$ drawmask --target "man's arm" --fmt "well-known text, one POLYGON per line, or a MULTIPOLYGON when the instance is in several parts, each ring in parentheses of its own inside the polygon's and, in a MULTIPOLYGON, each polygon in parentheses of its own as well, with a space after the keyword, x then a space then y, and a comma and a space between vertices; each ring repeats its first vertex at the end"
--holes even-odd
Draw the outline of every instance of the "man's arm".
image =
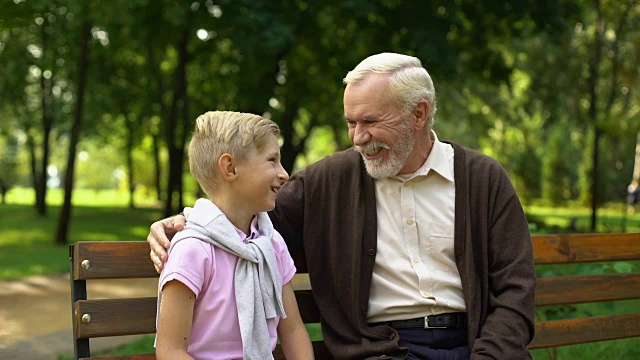
POLYGON ((170 246, 170 241, 177 232, 184 229, 185 223, 185 216, 179 213, 178 215, 160 220, 153 223, 150 228, 150 232, 147 238, 150 248, 150 257, 157 272, 161 272, 168 257, 167 250, 170 246))
POLYGON ((531 358, 527 346, 534 336, 535 302, 535 275, 531 239, 527 221, 522 207, 508 178, 503 174, 502 179, 498 182, 496 194, 505 194, 494 197, 493 201, 494 207, 490 210, 491 216, 488 238, 489 284, 488 314, 472 349, 472 359, 497 358, 513 358, 524 359, 531 358))

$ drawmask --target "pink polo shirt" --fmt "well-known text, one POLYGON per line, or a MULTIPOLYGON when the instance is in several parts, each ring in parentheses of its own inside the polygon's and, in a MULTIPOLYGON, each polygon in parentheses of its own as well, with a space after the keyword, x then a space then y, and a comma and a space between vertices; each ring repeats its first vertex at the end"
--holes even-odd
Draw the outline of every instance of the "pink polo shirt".
MULTIPOLYGON (((187 238, 175 244, 171 250, 171 254, 160 279, 160 287, 172 280, 178 280, 192 290, 196 297, 190 342, 187 352, 196 359, 243 359, 243 353, 239 322, 234 290, 234 274, 238 257, 210 244, 194 238, 187 238)), ((275 251, 277 262, 283 285, 287 284, 294 276, 296 269, 282 236, 276 230, 271 242, 275 251)), ((278 319, 269 319, 267 321, 272 349, 276 345, 278 319)), ((252 234, 248 237, 241 231, 235 228, 241 238, 247 240, 258 236, 257 221, 255 216, 251 226, 252 234)))

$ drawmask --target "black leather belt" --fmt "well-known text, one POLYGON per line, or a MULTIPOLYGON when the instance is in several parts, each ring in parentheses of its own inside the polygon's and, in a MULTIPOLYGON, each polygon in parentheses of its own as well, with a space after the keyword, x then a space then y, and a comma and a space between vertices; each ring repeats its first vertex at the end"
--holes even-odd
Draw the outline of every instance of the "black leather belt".
POLYGON ((405 320, 386 321, 386 322, 371 323, 370 326, 386 325, 396 329, 413 328, 461 328, 466 327, 466 313, 460 312, 454 313, 446 313, 405 320))

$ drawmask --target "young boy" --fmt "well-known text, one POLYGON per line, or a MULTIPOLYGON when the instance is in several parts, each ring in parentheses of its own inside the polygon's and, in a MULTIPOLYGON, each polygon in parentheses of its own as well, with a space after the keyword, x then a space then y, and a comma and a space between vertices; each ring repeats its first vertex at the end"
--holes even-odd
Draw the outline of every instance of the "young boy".
POLYGON ((277 191, 289 176, 280 163, 280 154, 278 141, 279 129, 274 122, 252 114, 222 111, 212 111, 198 117, 189 148, 190 170, 209 199, 198 199, 192 209, 184 209, 188 219, 185 229, 176 235, 169 250, 169 259, 160 276, 159 285, 156 350, 157 359, 272 359, 272 352, 279 336, 285 356, 290 359, 314 359, 309 337, 301 319, 292 286, 290 282, 296 270, 283 239, 275 229, 266 213, 274 208, 277 191))

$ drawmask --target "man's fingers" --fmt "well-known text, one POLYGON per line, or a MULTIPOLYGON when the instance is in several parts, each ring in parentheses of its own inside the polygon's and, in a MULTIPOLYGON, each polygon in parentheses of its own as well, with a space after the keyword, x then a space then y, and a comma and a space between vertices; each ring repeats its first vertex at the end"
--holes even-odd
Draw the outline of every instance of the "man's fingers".
POLYGON ((183 230, 185 226, 185 217, 182 215, 175 215, 177 216, 173 216, 171 219, 173 223, 173 227, 176 232, 179 231, 183 230))
POLYGON ((163 263, 153 251, 150 252, 150 257, 154 265, 155 270, 159 273, 162 271, 164 263, 163 263))
POLYGON ((167 235, 174 235, 176 231, 173 224, 168 221, 165 222, 161 221, 157 221, 152 224, 150 229, 150 233, 147 240, 149 243, 152 250, 159 254, 163 254, 164 250, 170 248, 170 242, 167 235), (160 251, 153 246, 157 245, 165 248, 160 251))
POLYGON ((167 250, 170 246, 170 239, 179 231, 184 229, 185 225, 185 217, 182 215, 177 215, 153 223, 150 228, 150 232, 147 239, 150 249, 150 257, 157 272, 161 272, 162 269, 168 257, 167 250))
POLYGON ((152 235, 149 235, 147 241, 149 244, 151 251, 152 254, 155 255, 158 260, 163 262, 167 260, 167 251, 165 247, 161 243, 157 241, 158 239, 152 235))

